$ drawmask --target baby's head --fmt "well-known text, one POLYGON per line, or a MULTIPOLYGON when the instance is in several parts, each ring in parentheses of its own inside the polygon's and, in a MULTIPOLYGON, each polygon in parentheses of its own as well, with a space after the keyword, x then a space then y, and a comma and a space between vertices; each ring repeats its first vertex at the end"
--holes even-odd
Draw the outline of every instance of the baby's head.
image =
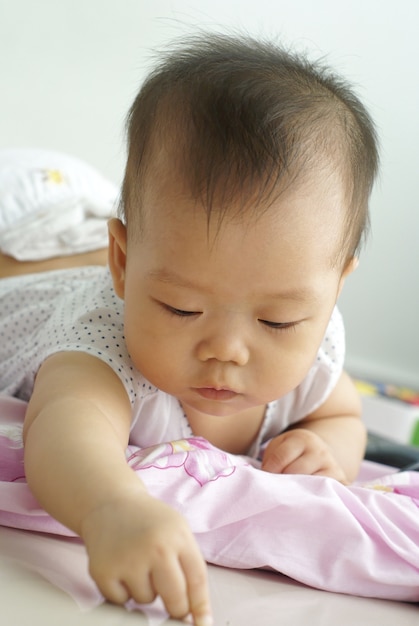
POLYGON ((219 228, 225 218, 255 218, 270 207, 280 195, 290 190, 314 188, 317 180, 339 182, 345 199, 342 228, 337 235, 335 262, 343 267, 357 254, 368 225, 368 202, 378 163, 376 136, 373 124, 365 108, 345 82, 325 68, 270 43, 262 43, 249 38, 208 35, 193 39, 166 54, 142 87, 130 111, 128 122, 129 151, 122 195, 122 214, 128 230, 128 240, 140 238, 145 229, 147 210, 147 189, 175 180, 180 193, 189 195, 206 211, 208 223, 215 217, 219 228))
POLYGON ((168 54, 144 84, 131 109, 128 126, 129 152, 122 194, 124 226, 119 220, 111 220, 109 258, 115 291, 124 301, 124 327, 127 346, 134 364, 152 384, 179 400, 188 416, 228 416, 259 408, 297 388, 313 365, 344 281, 356 264, 356 255, 368 221, 368 200, 378 162, 374 129, 368 114, 348 87, 327 71, 270 44, 214 35, 197 39, 168 54))

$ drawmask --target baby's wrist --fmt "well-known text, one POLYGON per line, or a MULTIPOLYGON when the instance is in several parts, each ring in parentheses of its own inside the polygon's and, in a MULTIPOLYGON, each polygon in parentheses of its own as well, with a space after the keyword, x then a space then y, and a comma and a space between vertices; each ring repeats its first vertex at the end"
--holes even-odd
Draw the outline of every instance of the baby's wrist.
POLYGON ((123 510, 128 503, 134 501, 137 506, 141 505, 141 499, 145 500, 143 507, 146 511, 150 505, 150 500, 155 501, 139 480, 137 485, 119 489, 113 493, 108 493, 105 498, 99 498, 95 501, 92 501, 89 507, 80 518, 80 525, 78 533, 82 539, 86 541, 88 537, 97 532, 98 528, 102 525, 103 521, 119 515, 119 511, 123 510))

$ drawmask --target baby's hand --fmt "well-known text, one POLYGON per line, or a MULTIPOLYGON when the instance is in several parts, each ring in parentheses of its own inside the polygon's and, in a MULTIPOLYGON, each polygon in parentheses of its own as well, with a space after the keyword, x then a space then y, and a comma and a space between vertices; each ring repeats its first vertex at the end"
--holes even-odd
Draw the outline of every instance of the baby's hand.
POLYGON ((265 451, 262 464, 262 470, 274 473, 320 475, 332 477, 343 483, 347 483, 345 473, 335 459, 328 445, 316 434, 307 429, 297 428, 281 434, 270 441, 265 451))
POLYGON ((82 535, 89 557, 89 567, 90 573, 104 596, 113 603, 123 604, 131 598, 140 603, 150 603, 159 595, 171 617, 180 619, 190 614, 196 626, 208 626, 212 624, 208 590, 206 565, 186 520, 172 508, 146 494, 135 493, 110 502, 91 512, 83 522, 82 535))

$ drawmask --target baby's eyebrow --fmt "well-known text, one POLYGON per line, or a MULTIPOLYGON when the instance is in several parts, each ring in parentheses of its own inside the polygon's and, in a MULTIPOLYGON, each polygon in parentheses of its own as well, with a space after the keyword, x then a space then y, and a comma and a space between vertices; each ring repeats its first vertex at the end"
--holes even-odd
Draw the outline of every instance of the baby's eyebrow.
POLYGON ((292 300, 292 301, 304 303, 316 301, 320 299, 321 295, 313 286, 307 285, 307 286, 288 289, 274 293, 269 294, 265 294, 267 298, 277 299, 284 300, 292 300))
POLYGON ((203 289, 203 284, 197 284, 183 277, 172 271, 165 269, 157 269, 155 270, 150 270, 148 273, 148 279, 154 280, 165 283, 196 290, 203 289))
MULTIPOLYGON (((306 303, 309 301, 314 301, 319 299, 319 295, 313 287, 309 286, 298 287, 270 293, 255 293, 255 295, 268 300, 273 300, 292 301, 306 303)), ((204 284, 196 283, 168 269, 157 269, 148 272, 148 278, 160 282, 198 291, 210 291, 204 284)))

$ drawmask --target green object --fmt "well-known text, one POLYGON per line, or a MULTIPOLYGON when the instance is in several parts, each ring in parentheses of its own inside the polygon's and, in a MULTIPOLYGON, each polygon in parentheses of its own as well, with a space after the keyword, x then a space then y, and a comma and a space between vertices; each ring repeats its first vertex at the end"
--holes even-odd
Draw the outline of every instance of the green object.
POLYGON ((416 446, 419 446, 419 420, 417 420, 413 428, 411 438, 411 443, 416 446))

